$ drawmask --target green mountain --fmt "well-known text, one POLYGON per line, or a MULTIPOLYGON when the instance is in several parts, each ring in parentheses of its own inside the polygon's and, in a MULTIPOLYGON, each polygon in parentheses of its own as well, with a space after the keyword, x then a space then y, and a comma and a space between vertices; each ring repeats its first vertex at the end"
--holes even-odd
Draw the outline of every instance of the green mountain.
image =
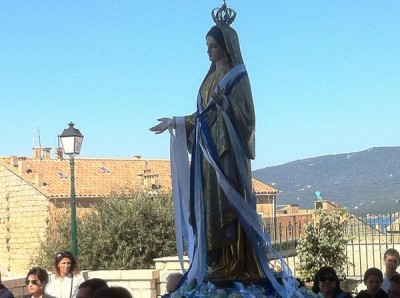
POLYGON ((315 192, 319 191, 324 199, 336 202, 352 211, 367 212, 400 212, 400 147, 376 147, 364 151, 351 153, 329 155, 299 160, 276 166, 261 169, 253 171, 253 177, 271 186, 280 191, 277 200, 277 204, 298 204, 302 208, 312 208, 316 196, 315 192))

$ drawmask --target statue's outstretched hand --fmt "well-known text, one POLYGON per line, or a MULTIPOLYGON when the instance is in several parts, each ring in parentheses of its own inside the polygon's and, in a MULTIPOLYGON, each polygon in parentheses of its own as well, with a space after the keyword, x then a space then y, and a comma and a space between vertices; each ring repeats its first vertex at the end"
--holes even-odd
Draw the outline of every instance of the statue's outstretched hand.
POLYGON ((161 122, 160 123, 150 128, 150 131, 155 132, 157 134, 163 133, 164 131, 168 129, 168 123, 170 119, 171 118, 160 118, 156 120, 161 122))

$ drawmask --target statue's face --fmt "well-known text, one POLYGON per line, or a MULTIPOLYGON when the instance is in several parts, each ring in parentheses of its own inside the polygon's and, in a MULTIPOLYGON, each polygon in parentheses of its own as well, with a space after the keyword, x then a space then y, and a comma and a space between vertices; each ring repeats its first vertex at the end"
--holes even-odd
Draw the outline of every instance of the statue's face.
POLYGON ((226 54, 222 48, 215 39, 211 36, 207 36, 206 39, 207 48, 207 52, 209 56, 209 60, 213 62, 218 62, 222 61, 226 59, 226 54))

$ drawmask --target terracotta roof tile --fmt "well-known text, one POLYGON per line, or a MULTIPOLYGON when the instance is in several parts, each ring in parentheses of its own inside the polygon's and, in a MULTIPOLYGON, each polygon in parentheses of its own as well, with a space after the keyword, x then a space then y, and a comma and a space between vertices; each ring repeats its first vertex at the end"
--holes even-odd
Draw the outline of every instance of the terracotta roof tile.
POLYGON ((255 190, 255 192, 259 194, 263 193, 272 194, 278 194, 278 190, 275 189, 253 178, 253 186, 255 190))
MULTIPOLYGON (((127 159, 99 158, 83 158, 77 157, 75 160, 75 191, 77 197, 96 197, 109 195, 112 191, 124 188, 131 188, 137 190, 157 188, 167 191, 171 190, 170 160, 137 158, 127 159)), ((39 159, 28 157, 22 160, 23 167, 19 170, 18 163, 14 161, 14 166, 10 162, 11 158, 0 157, 0 163, 22 178, 48 197, 57 198, 70 197, 70 159, 61 160, 48 158, 44 159, 39 159), (38 179, 43 181, 42 185, 37 184, 38 179)), ((254 187, 257 193, 278 193, 275 189, 264 184, 257 180, 253 179, 254 187)))
MULTIPOLYGON (((75 158, 75 189, 77 197, 95 197, 107 195, 114 190, 126 187, 140 190, 145 187, 145 182, 147 181, 146 188, 151 189, 152 184, 155 184, 163 190, 171 190, 170 164, 169 160, 131 159, 101 159, 75 158)), ((60 160, 54 159, 41 159, 27 158, 23 162, 24 169, 21 173, 18 167, 11 165, 8 158, 0 158, 0 162, 9 169, 32 185, 48 197, 70 197, 70 163, 69 159, 60 160), (44 185, 37 185, 36 180, 40 174, 44 185)))

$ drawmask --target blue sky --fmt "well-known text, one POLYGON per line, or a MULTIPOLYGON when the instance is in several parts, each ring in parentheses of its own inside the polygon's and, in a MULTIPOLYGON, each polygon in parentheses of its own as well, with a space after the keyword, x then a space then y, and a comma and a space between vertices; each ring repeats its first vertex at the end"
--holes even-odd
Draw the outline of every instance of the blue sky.
MULTIPOLYGON (((72 120, 85 136, 81 156, 88 157, 129 157, 140 155, 144 158, 169 158, 169 135, 154 135, 147 129, 155 124, 158 117, 189 114, 194 112, 197 90, 209 66, 205 43, 205 34, 213 24, 210 14, 212 9, 221 5, 222 1, 157 0, 153 1, 90 1, 0 1, 0 129, 1 133, 0 156, 31 156, 33 145, 38 145, 37 130, 39 130, 42 147, 56 147, 58 135, 72 120)), ((359 151, 377 146, 400 146, 400 1, 288 1, 228 0, 227 4, 238 12, 237 18, 232 26, 238 31, 242 52, 250 77, 257 116, 256 153, 253 169, 281 164, 295 160, 323 155, 359 151)))

